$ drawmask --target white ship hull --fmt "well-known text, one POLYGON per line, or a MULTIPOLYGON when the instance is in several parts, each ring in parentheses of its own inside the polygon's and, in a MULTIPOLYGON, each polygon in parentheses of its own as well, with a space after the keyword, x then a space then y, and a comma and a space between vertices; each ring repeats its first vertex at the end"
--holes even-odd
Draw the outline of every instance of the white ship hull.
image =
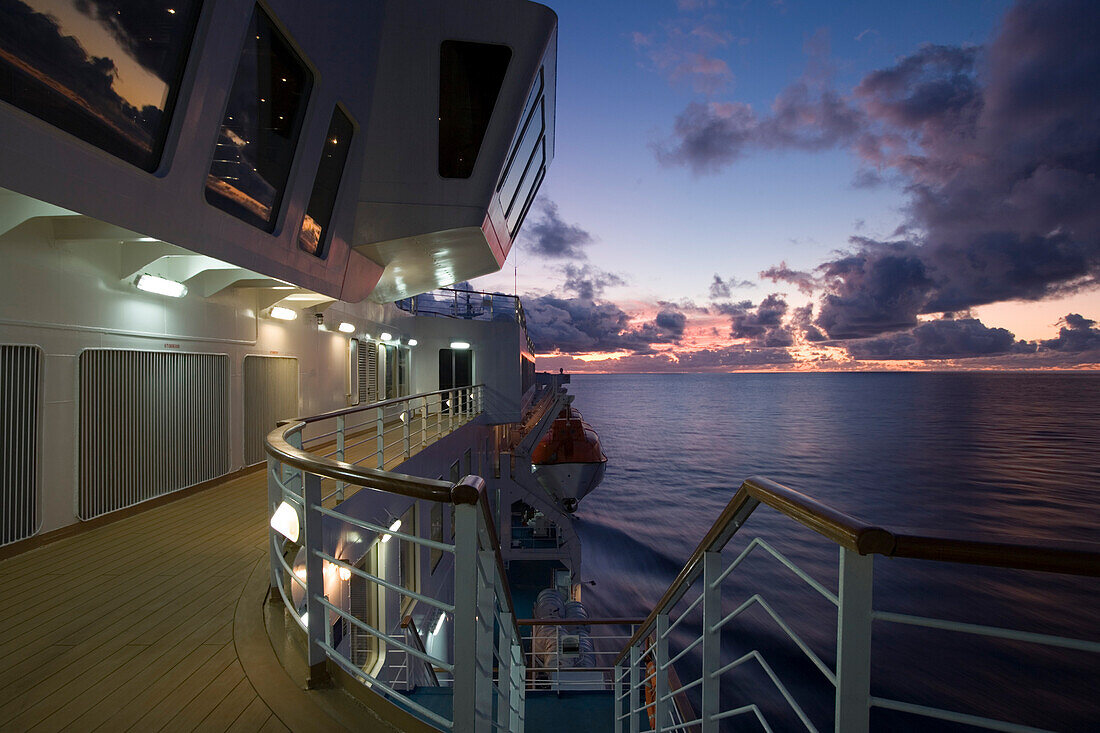
POLYGON ((556 463, 552 464, 534 464, 532 467, 534 475, 539 484, 568 511, 574 511, 579 501, 601 483, 606 469, 606 461, 596 462, 556 463))

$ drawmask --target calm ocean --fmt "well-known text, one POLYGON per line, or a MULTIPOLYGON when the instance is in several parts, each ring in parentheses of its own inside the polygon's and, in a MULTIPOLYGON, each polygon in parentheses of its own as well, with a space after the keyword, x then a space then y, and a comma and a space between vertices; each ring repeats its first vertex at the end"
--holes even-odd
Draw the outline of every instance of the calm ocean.
MULTIPOLYGON (((961 537, 995 538, 1006 535, 1088 541, 1100 540, 1100 376, 1081 374, 977 374, 877 373, 873 374, 773 374, 573 376, 570 389, 583 416, 599 431, 609 462, 604 483, 580 505, 576 524, 583 543, 583 577, 598 580, 584 595, 592 616, 645 616, 745 477, 763 475, 887 529, 920 528, 961 537)), ((875 624, 872 694, 1010 720, 1041 728, 1072 731, 1100 729, 1100 656, 879 623, 875 624)), ((876 561, 875 608, 1100 641, 1100 579, 881 558, 876 561)), ((755 552, 726 586, 727 610, 759 591, 828 665, 835 661, 835 610, 764 553, 755 552)), ((831 686, 758 607, 734 622, 725 642, 723 663, 754 648, 760 650, 820 729, 832 728, 831 686)), ((729 559, 753 536, 762 536, 828 587, 835 589, 838 563, 836 547, 763 505, 725 551, 729 559)), ((776 731, 802 727, 757 666, 745 665, 723 687, 724 708, 756 700, 776 731)), ((874 730, 974 730, 886 712, 872 711, 874 730)), ((698 677, 698 661, 689 657, 677 667, 685 683, 698 677)), ((745 719, 731 730, 759 730, 757 722, 745 719)), ((694 632, 676 639, 679 647, 695 639, 694 632)))

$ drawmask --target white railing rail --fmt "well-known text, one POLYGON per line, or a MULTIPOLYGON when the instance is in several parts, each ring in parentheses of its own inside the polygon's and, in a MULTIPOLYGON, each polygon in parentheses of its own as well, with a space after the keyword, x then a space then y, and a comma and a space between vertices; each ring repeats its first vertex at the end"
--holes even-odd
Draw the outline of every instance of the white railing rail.
POLYGON ((652 612, 616 657, 613 673, 615 732, 687 730, 716 733, 722 720, 738 716, 754 716, 767 732, 773 730, 756 700, 721 700, 721 679, 743 665, 758 665, 804 729, 819 730, 759 648, 729 660, 722 657, 722 639, 726 626, 750 609, 761 609, 780 632, 802 653, 835 691, 833 730, 848 733, 868 732, 872 707, 992 730, 1009 731, 1036 731, 1041 729, 972 714, 871 695, 872 630, 875 622, 911 625, 1100 654, 1100 642, 876 610, 872 604, 874 555, 880 555, 1095 576, 1100 575, 1100 546, 1065 548, 946 539, 889 532, 834 510, 788 488, 762 478, 745 481, 652 612), (723 615, 723 588, 749 555, 763 552, 836 608, 835 669, 822 659, 765 598, 765 590, 757 590, 723 615), (839 549, 839 582, 835 594, 764 540, 755 537, 728 565, 720 552, 762 502, 833 541, 839 549), (674 666, 690 655, 699 674, 683 684, 675 677, 674 666), (694 640, 672 649, 672 632, 678 629, 694 640))
MULTIPOLYGON (((295 447, 304 448, 316 456, 380 470, 391 469, 424 448, 456 430, 484 411, 484 385, 475 385, 412 395, 333 411, 319 415, 287 421, 305 423, 310 431, 304 438, 302 430, 287 435, 295 447)), ((334 498, 341 502, 345 497, 346 481, 337 481, 333 490, 325 495, 324 501, 334 498)))
MULTIPOLYGON (((338 453, 324 456, 301 449, 302 428, 322 420, 338 420, 336 434, 313 436, 313 442, 344 435, 349 413, 378 411, 397 404, 407 414, 412 405, 432 404, 420 395, 287 423, 268 435, 269 537, 272 599, 279 599, 305 636, 311 686, 326 685, 335 669, 441 730, 468 732, 487 730, 521 731, 525 714, 525 665, 484 482, 479 476, 468 476, 455 484, 392 473, 343 460, 338 453), (454 505, 453 543, 419 536, 418 527, 390 528, 326 506, 321 481, 337 481, 340 492, 347 486, 361 487, 421 501, 454 505), (355 561, 336 556, 348 532, 354 532, 360 541, 383 543, 392 538, 415 547, 454 556, 453 586, 444 598, 418 592, 380 570, 375 573, 355 561), (379 628, 340 602, 332 589, 339 583, 350 583, 354 577, 383 605, 391 598, 407 599, 452 621, 448 647, 429 651, 400 628, 379 628), (410 669, 426 665, 452 684, 452 706, 449 716, 416 701, 410 669), (334 626, 371 639, 377 649, 393 653, 379 670, 356 659, 350 640, 345 644, 334 638, 334 626), (281 511, 284 518, 294 515, 289 526, 275 518, 281 511), (332 528, 339 528, 340 537, 332 537, 332 528), (331 528, 326 540, 323 527, 331 528)), ((480 386, 432 394, 450 394, 451 431, 480 412, 480 386)), ((414 445, 404 431, 405 445, 414 445)))
POLYGON ((523 635, 525 663, 528 671, 527 690, 560 692, 575 690, 610 690, 614 688, 613 662, 623 645, 632 638, 637 628, 645 620, 640 618, 543 618, 518 620, 518 625, 523 635), (581 637, 586 637, 590 643, 582 648, 581 637), (566 645, 566 641, 577 644, 576 648, 566 645))

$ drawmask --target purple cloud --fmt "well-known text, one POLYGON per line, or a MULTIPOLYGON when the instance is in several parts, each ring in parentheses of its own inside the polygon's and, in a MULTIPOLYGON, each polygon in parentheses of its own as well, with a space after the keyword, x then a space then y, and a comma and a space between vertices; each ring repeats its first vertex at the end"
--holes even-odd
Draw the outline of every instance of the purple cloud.
POLYGON ((1035 350, 1035 345, 1016 340, 1011 332, 1003 328, 989 328, 973 317, 955 320, 940 320, 923 323, 908 331, 868 339, 852 341, 846 344, 851 354, 858 358, 886 359, 932 359, 965 358, 1000 355, 1014 353, 1029 353, 1035 350))
POLYGON ((1096 321, 1077 314, 1072 313, 1066 315, 1062 321, 1063 325, 1060 329, 1058 337, 1040 342, 1041 347, 1046 350, 1064 352, 1081 352, 1091 350, 1100 350, 1100 328, 1096 328, 1096 321))
POLYGON ((724 280, 716 273, 713 277, 713 279, 709 286, 709 298, 714 299, 726 298, 730 297, 732 290, 740 288, 751 287, 755 284, 747 280, 738 280, 731 278, 724 280))
POLYGON ((584 259, 588 256, 583 249, 595 240, 589 232, 577 225, 567 223, 561 218, 557 204, 552 201, 546 201, 541 204, 541 218, 525 226, 525 240, 529 243, 530 251, 534 254, 556 259, 584 259))
POLYGON ((926 45, 888 67, 867 74, 848 96, 829 88, 813 62, 805 75, 778 95, 769 112, 761 114, 738 102, 691 103, 675 121, 672 139, 655 150, 662 163, 688 166, 698 174, 720 170, 752 150, 780 148, 810 150, 847 146, 867 165, 858 178, 869 184, 890 180, 904 184, 908 195, 907 218, 892 242, 853 237, 848 251, 821 265, 814 274, 791 271, 784 264, 761 273, 762 277, 794 283, 805 293, 822 288, 816 325, 832 338, 860 338, 915 327, 918 315, 960 310, 1010 299, 1036 300, 1100 284, 1100 120, 1100 44, 1095 43, 1095 28, 1100 27, 1100 3, 1078 0, 1020 1, 1007 12, 998 32, 987 47, 926 45))

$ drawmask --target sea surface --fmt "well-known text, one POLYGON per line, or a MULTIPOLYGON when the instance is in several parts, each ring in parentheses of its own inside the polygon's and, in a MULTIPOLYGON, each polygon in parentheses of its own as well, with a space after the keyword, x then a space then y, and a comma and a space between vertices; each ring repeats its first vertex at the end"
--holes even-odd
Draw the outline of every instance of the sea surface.
MULTIPOLYGON (((592 616, 646 616, 745 477, 768 477, 887 530, 920 529, 962 538, 1099 541, 1100 517, 1100 374, 855 373, 851 374, 573 375, 570 390, 586 420, 597 429, 609 459, 605 482, 581 503, 576 522, 583 551, 584 598, 592 616)), ((875 622, 871 694, 1056 730, 1100 731, 1100 655, 875 622)), ((1100 579, 879 557, 875 561, 874 607, 885 610, 1100 641, 1100 579)), ((835 664, 836 609, 771 557, 756 549, 723 587, 726 612, 758 592, 829 667, 835 664)), ((723 664, 753 649, 758 650, 819 729, 832 729, 832 686, 758 605, 733 621, 724 637, 723 664)), ((837 589, 838 553, 835 545, 766 506, 759 507, 723 554, 729 561, 755 536, 762 537, 831 590, 837 589)), ((755 661, 726 676, 722 688, 723 708, 758 702, 774 731, 805 729, 755 661)), ((884 731, 960 731, 976 729, 874 709, 871 728, 884 731)), ((699 657, 692 652, 675 666, 685 684, 698 676, 699 657)), ((744 716, 722 730, 761 730, 756 721, 744 716)), ((674 634, 674 651, 696 639, 696 629, 674 634)))

